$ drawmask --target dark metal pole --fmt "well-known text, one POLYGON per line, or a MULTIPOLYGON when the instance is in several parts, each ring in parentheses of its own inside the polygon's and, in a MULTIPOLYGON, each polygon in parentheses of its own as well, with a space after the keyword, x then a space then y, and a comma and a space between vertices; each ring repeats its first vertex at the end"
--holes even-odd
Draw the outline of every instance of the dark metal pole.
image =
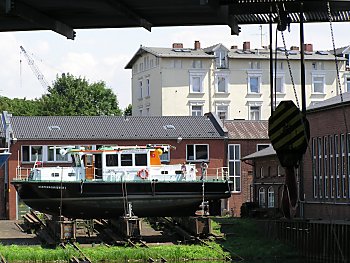
POLYGON ((305 114, 306 112, 306 96, 305 77, 305 67, 304 48, 304 19, 303 6, 303 2, 301 2, 300 11, 300 52, 301 72, 301 89, 302 109, 302 113, 305 114))
POLYGON ((272 22, 273 24, 272 17, 272 6, 270 6, 270 10, 269 19, 270 19, 269 24, 270 44, 270 96, 271 112, 271 116, 273 112, 273 107, 274 103, 273 98, 274 91, 273 82, 273 52, 272 48, 273 44, 273 38, 272 40, 273 35, 272 30, 272 22))

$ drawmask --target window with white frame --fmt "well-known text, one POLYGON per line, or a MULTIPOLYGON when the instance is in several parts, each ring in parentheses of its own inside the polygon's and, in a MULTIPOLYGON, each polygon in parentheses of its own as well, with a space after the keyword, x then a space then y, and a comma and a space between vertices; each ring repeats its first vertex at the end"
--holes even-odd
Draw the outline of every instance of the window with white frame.
POLYGON ((201 100, 197 100, 193 101, 189 101, 189 115, 192 116, 203 116, 203 109, 205 101, 201 100))
POLYGON ((148 97, 150 96, 150 80, 148 77, 146 80, 146 95, 145 93, 146 97, 148 97))
POLYGON ((259 187, 259 201, 258 199, 259 203, 259 207, 264 208, 266 207, 266 202, 265 198, 266 198, 265 190, 262 186, 260 189, 259 187))
POLYGON ((67 154, 62 155, 61 152, 63 148, 64 150, 64 146, 48 146, 47 157, 47 161, 50 162, 66 162, 70 161, 68 159, 69 155, 67 154))
POLYGON ((30 162, 43 161, 43 146, 31 145, 33 146, 22 146, 22 162, 30 162))
POLYGON ((259 171, 260 173, 260 178, 264 178, 264 168, 265 167, 261 166, 259 171))
POLYGON ((274 77, 275 84, 274 82, 275 86, 275 90, 277 94, 284 94, 285 92, 285 87, 284 76, 282 75, 278 75, 274 77))
POLYGON ((325 76, 323 75, 313 75, 312 78, 312 93, 324 94, 325 92, 325 76))
POLYGON ((228 68, 228 64, 227 51, 223 49, 219 49, 215 51, 214 54, 216 58, 216 68, 228 68))
POLYGON ((275 204, 275 194, 274 190, 272 186, 271 185, 268 189, 268 208, 274 208, 275 204))
POLYGON ((248 93, 251 94, 260 94, 261 78, 261 73, 260 75, 254 74, 249 74, 248 77, 248 93))
POLYGON ((189 145, 190 144, 186 145, 186 160, 189 161, 208 161, 209 159, 209 145, 207 144, 197 144, 189 145))
POLYGON ((143 82, 141 78, 139 81, 139 97, 140 99, 143 98, 143 82))
POLYGON ((230 181, 234 182, 233 183, 233 189, 231 189, 235 192, 240 192, 241 190, 241 160, 240 162, 241 157, 241 153, 240 144, 229 144, 228 147, 228 153, 229 173, 230 181))
POLYGON ((216 105, 216 113, 219 117, 220 119, 224 120, 228 119, 228 105, 216 105))
POLYGON ((202 61, 197 59, 198 60, 193 60, 192 65, 193 68, 200 68, 198 69, 202 68, 202 61))
POLYGON ((139 112, 139 116, 142 116, 142 109, 140 109, 139 112))
POLYGON ((146 116, 150 116, 150 108, 148 106, 146 109, 146 116))
POLYGON ((261 113, 261 107, 259 106, 249 106, 249 120, 260 120, 260 115, 261 117, 260 111, 261 113))
POLYGON ((345 76, 345 90, 346 92, 350 92, 350 76, 345 76))
POLYGON ((205 73, 203 72, 194 71, 190 71, 190 93, 203 93, 203 84, 205 73))
POLYGON ((191 105, 191 116, 203 116, 203 106, 201 105, 191 105))
POLYGON ((162 163, 166 162, 170 162, 170 151, 166 151, 168 152, 163 152, 161 156, 160 154, 160 159, 162 163))
POLYGON ((228 74, 219 73, 215 73, 215 89, 216 93, 227 93, 228 91, 228 74))

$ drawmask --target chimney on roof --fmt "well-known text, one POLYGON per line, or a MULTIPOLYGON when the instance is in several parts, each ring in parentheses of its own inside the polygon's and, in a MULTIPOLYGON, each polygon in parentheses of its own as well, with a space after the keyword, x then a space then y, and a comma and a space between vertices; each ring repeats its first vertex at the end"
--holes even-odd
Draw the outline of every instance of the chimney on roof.
POLYGON ((304 44, 304 51, 307 52, 313 52, 313 45, 311 44, 304 44))
POLYGON ((243 41, 243 51, 250 50, 250 42, 249 41, 245 41, 244 43, 243 41))
POLYGON ((232 47, 231 45, 231 49, 238 49, 238 46, 237 45, 233 45, 232 47))
POLYGON ((296 51, 299 51, 299 47, 297 46, 292 46, 291 45, 290 50, 296 51))
POLYGON ((175 48, 183 48, 183 43, 173 43, 172 47, 175 48))
POLYGON ((201 42, 196 40, 194 43, 194 49, 197 50, 201 48, 200 43, 201 42))

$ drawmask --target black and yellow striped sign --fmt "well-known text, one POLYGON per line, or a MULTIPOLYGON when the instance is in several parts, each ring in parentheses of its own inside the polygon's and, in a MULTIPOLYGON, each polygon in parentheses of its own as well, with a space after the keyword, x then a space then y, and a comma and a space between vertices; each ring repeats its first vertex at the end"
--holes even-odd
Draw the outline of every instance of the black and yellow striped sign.
POLYGON ((310 135, 308 122, 305 116, 300 111, 292 101, 282 101, 278 106, 269 119, 269 128, 268 133, 272 144, 279 158, 282 165, 285 166, 281 159, 285 160, 287 156, 293 159, 288 161, 288 165, 291 162, 294 166, 297 161, 301 159, 302 156, 306 151, 310 135))

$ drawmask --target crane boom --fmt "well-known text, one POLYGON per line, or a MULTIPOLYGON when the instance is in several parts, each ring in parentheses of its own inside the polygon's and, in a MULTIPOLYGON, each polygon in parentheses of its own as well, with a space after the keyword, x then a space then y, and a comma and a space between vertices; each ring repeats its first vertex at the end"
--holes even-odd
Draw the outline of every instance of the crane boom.
POLYGON ((28 64, 35 75, 36 77, 39 81, 44 89, 47 90, 49 86, 47 81, 46 80, 44 76, 36 65, 34 59, 30 56, 29 55, 26 51, 23 46, 20 46, 20 48, 26 58, 28 62, 28 64))

